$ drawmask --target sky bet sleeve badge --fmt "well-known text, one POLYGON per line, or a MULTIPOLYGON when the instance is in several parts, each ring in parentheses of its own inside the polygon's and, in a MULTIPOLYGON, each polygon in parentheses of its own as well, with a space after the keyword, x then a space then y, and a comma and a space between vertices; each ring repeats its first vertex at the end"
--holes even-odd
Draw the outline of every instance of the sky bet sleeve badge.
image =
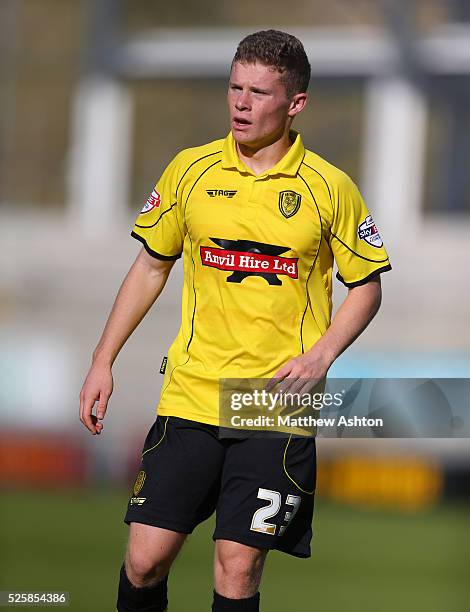
POLYGON ((362 240, 366 241, 370 245, 377 248, 381 248, 383 244, 381 237, 371 215, 368 215, 362 223, 358 227, 358 237, 362 240))
POLYGON ((301 199, 301 195, 290 190, 280 192, 279 197, 279 208, 284 217, 289 218, 296 214, 300 207, 301 199))

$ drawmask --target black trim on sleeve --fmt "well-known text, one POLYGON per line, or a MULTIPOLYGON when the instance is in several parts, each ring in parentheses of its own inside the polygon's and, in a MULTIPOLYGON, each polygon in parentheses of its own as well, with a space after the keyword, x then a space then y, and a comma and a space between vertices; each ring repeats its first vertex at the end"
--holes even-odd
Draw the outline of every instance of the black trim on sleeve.
POLYGON ((185 171, 181 177, 177 185, 175 194, 177 198, 178 190, 184 177, 190 169, 193 166, 200 161, 206 158, 219 153, 222 153, 222 150, 220 150, 203 156, 192 162, 185 171))
MULTIPOLYGON (((186 169, 180 179, 177 185, 175 193, 175 197, 177 198, 178 190, 180 186, 183 179, 192 166, 193 166, 200 161, 206 158, 211 156, 223 152, 221 151, 218 151, 205 155, 197 159, 190 164, 186 169)), ((158 218, 153 224, 149 225, 140 225, 136 223, 135 226, 144 229, 149 229, 157 225, 165 214, 173 209, 173 207, 177 205, 177 201, 175 201, 169 208, 162 212, 158 218)))
POLYGON ((327 188, 329 194, 330 200, 332 207, 333 212, 334 208, 333 201, 329 185, 324 176, 317 170, 303 161, 301 163, 317 174, 321 177, 325 184, 327 188))
POLYGON ((200 173, 194 182, 189 192, 185 202, 184 205, 183 213, 184 219, 186 216, 186 209, 188 201, 194 188, 198 182, 205 173, 216 165, 220 163, 221 163, 222 159, 218 160, 207 167, 200 173))
POLYGON ((316 208, 319 219, 320 225, 320 239, 318 247, 306 280, 305 286, 306 296, 306 303, 304 311, 302 317, 300 327, 300 339, 302 351, 302 355, 304 353, 303 332, 303 326, 306 313, 309 305, 313 316, 313 312, 309 292, 309 285, 308 287, 309 280, 315 266, 320 250, 323 238, 323 222, 319 208, 310 186, 300 173, 300 170, 298 173, 299 178, 303 181, 309 191, 316 208))
POLYGON ((375 263, 380 263, 388 261, 388 257, 384 259, 372 259, 361 255, 355 251, 344 242, 336 235, 332 232, 331 231, 331 236, 332 236, 338 240, 344 246, 351 252, 362 259, 375 263))
POLYGON ((178 259, 181 257, 181 253, 173 256, 166 256, 159 253, 151 249, 148 245, 144 238, 139 235, 133 231, 131 231, 131 236, 136 239, 142 243, 146 251, 152 256, 157 259, 165 261, 173 261, 178 259))
POLYGON ((374 271, 364 278, 358 281, 350 283, 345 282, 342 276, 337 272, 336 276, 338 280, 344 284, 347 288, 352 288, 363 285, 367 283, 377 276, 384 272, 389 271, 392 269, 391 265, 389 264, 374 271))
POLYGON ((156 226, 160 221, 165 214, 169 212, 173 209, 173 207, 177 205, 177 202, 174 202, 169 208, 162 212, 156 221, 152 224, 147 226, 148 225, 140 225, 136 223, 135 222, 135 227, 138 227, 144 229, 149 229, 156 226))
MULTIPOLYGON (((189 359, 189 348, 192 342, 194 334, 194 327, 196 307, 197 298, 194 281, 195 277, 196 269, 193 253, 193 245, 190 232, 188 228, 188 235, 190 242, 190 247, 191 259, 193 266, 192 284, 194 296, 194 303, 192 316, 191 321, 191 333, 190 338, 187 344, 186 350, 188 354, 188 361, 189 359)), ((189 199, 194 188, 203 175, 216 165, 221 163, 221 159, 220 159, 210 165, 202 171, 194 182, 189 192, 184 205, 183 215, 186 219, 186 209, 189 199)))

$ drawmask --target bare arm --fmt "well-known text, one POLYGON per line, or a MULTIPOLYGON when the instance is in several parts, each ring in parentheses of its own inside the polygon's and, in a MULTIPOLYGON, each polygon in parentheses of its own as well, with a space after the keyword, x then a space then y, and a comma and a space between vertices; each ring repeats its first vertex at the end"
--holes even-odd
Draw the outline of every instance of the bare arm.
POLYGON ((106 412, 108 401, 113 389, 113 382, 111 368, 119 352, 129 337, 144 317, 163 289, 174 261, 162 261, 151 256, 142 248, 121 285, 99 342, 93 354, 92 364, 80 393, 80 421, 94 434, 100 434, 103 426, 99 421, 103 419, 106 412), (92 415, 94 403, 98 401, 97 416, 92 415))
POLYGON ((324 378, 328 370, 337 357, 361 334, 376 314, 381 304, 381 285, 380 276, 364 285, 352 288, 338 310, 330 326, 324 334, 309 351, 290 360, 275 374, 274 379, 280 379, 289 378, 289 383, 283 384, 283 389, 292 392, 300 392, 308 388, 307 380, 324 378))

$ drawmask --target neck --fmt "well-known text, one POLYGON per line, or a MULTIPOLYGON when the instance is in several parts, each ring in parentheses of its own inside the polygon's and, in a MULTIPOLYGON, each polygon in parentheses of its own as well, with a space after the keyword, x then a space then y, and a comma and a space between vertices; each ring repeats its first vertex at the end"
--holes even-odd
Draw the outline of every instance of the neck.
POLYGON ((292 145, 290 138, 289 129, 287 129, 282 135, 273 141, 257 146, 236 143, 238 153, 240 158, 246 166, 250 168, 257 175, 262 174, 276 165, 284 156, 292 145))

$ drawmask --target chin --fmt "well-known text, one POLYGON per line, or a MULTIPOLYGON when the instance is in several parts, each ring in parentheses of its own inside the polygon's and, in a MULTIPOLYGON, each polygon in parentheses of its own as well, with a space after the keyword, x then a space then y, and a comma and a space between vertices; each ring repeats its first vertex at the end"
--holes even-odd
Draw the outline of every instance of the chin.
POLYGON ((235 141, 240 144, 247 145, 253 144, 256 142, 252 139, 254 138, 248 134, 244 132, 233 129, 232 130, 232 134, 235 141))

